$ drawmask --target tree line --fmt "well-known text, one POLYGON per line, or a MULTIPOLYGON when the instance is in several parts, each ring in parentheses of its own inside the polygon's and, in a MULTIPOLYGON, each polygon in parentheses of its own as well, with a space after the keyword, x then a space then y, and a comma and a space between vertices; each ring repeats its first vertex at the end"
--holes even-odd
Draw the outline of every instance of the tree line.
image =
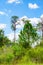
POLYGON ((43 62, 43 42, 40 38, 40 37, 37 32, 38 27, 39 26, 35 27, 30 23, 30 20, 22 19, 23 23, 24 21, 24 26, 22 30, 21 30, 19 35, 18 42, 14 42, 16 41, 15 38, 16 37, 15 34, 16 29, 16 25, 18 25, 19 23, 16 24, 16 23, 19 19, 19 17, 17 16, 12 16, 11 19, 11 27, 14 32, 14 39, 15 40, 11 41, 4 35, 4 31, 0 29, 0 64, 5 62, 8 63, 6 62, 10 63, 9 62, 15 63, 13 62, 19 62, 16 60, 22 60, 20 59, 24 60, 22 58, 24 57, 25 59, 25 55, 27 57, 26 62, 28 60, 29 62, 29 60, 33 62, 37 62, 35 63, 40 62, 38 63, 43 62), (34 45, 35 41, 37 45, 33 48, 32 45, 34 45), (40 43, 40 45, 37 41, 40 39, 41 40, 40 43))

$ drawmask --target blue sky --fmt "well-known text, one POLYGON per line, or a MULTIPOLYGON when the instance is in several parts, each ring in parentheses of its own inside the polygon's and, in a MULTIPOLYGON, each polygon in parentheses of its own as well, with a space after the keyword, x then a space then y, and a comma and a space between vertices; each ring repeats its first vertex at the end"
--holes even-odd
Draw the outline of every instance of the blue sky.
MULTIPOLYGON (((36 21, 35 20, 35 24, 39 17, 40 18, 42 15, 43 17, 43 0, 0 0, 0 28, 4 29, 5 33, 6 36, 7 34, 9 34, 7 35, 12 34, 11 25, 11 18, 13 15, 17 15, 19 18, 26 17, 27 17, 32 20, 32 24, 35 19, 36 21)), ((19 27, 19 30, 18 28, 16 32, 17 32, 21 29, 19 27)))

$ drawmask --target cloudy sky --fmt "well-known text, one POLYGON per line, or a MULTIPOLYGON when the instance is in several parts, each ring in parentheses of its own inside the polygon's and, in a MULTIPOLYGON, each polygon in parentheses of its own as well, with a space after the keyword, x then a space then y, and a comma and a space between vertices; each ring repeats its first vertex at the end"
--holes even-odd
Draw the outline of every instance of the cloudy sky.
MULTIPOLYGON (((29 18, 30 19, 32 24, 37 24, 40 17, 43 16, 43 0, 0 0, 0 29, 4 29, 5 33, 5 35, 6 35, 11 39, 12 39, 14 34, 13 33, 11 29, 11 16, 16 15, 21 19, 24 17, 25 18, 29 18)), ((19 24, 17 27, 16 34, 16 37, 18 35, 20 30, 21 30, 23 26, 22 25, 23 24, 22 21, 20 21, 21 25, 21 28, 19 24)))

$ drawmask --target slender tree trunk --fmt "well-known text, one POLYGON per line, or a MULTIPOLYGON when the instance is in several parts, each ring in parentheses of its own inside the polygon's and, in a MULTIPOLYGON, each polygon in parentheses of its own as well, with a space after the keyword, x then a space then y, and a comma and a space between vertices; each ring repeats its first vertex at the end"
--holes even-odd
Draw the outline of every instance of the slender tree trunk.
POLYGON ((16 24, 14 24, 14 43, 16 40, 16 24))
POLYGON ((16 34, 14 30, 14 43, 16 39, 16 34))

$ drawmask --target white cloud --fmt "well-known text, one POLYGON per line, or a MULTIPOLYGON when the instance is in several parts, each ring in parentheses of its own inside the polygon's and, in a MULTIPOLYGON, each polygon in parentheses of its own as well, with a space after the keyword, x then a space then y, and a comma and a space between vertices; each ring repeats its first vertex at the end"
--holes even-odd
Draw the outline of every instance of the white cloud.
POLYGON ((43 19, 43 13, 40 17, 42 23, 43 19))
POLYGON ((16 28, 20 28, 19 29, 24 27, 24 21, 23 23, 22 19, 29 20, 30 20, 30 23, 34 26, 40 22, 40 18, 34 18, 36 17, 30 18, 26 17, 28 16, 25 16, 21 17, 19 21, 16 22, 20 24, 16 26, 16 28))
POLYGON ((24 16, 20 18, 21 22, 23 19, 28 20, 30 19, 26 16, 24 16))
POLYGON ((0 22, 0 29, 2 29, 6 28, 6 24, 1 24, 0 22))
POLYGON ((12 41, 14 37, 14 33, 9 33, 11 34, 7 34, 7 37, 12 41))
POLYGON ((21 25, 17 25, 16 27, 17 29, 21 28, 21 25))
POLYGON ((35 25, 39 23, 40 22, 40 18, 34 18, 36 17, 28 19, 31 21, 31 24, 35 25))
POLYGON ((43 13, 40 17, 41 21, 43 21, 43 13))
POLYGON ((23 28, 24 24, 22 20, 20 18, 19 25, 16 27, 20 28, 23 28))
POLYGON ((23 17, 24 19, 28 19, 28 17, 26 16, 24 16, 20 18, 22 21, 23 17))
POLYGON ((39 17, 43 17, 43 13, 42 15, 39 17))
POLYGON ((18 4, 21 3, 21 0, 8 0, 8 3, 14 3, 14 2, 18 4))
MULTIPOLYGON (((7 37, 12 41, 14 39, 14 33, 11 33, 7 34, 7 37)), ((16 36, 16 41, 18 38, 19 33, 17 33, 15 34, 16 36)))
POLYGON ((22 28, 24 25, 24 21, 23 23, 22 19, 28 20, 30 19, 26 16, 24 16, 20 18, 20 24, 22 28))
POLYGON ((28 6, 30 9, 35 9, 40 7, 36 4, 29 3, 28 6))
POLYGON ((24 18, 24 19, 28 19, 28 17, 26 16, 24 16, 20 18, 19 21, 18 20, 16 24, 18 24, 16 27, 17 29, 20 28, 18 29, 23 28, 24 24, 25 23, 21 20, 24 18))
POLYGON ((8 14, 2 11, 0 11, 0 15, 4 15, 8 16, 8 14))
MULTIPOLYGON (((29 18, 26 16, 22 16, 24 17, 20 18, 21 21, 23 18, 27 20, 30 20, 30 23, 34 25, 34 24, 38 24, 39 21, 40 23, 40 18, 32 17, 34 18, 29 18)), ((22 26, 23 24, 24 26, 23 21, 20 22, 22 26)))

